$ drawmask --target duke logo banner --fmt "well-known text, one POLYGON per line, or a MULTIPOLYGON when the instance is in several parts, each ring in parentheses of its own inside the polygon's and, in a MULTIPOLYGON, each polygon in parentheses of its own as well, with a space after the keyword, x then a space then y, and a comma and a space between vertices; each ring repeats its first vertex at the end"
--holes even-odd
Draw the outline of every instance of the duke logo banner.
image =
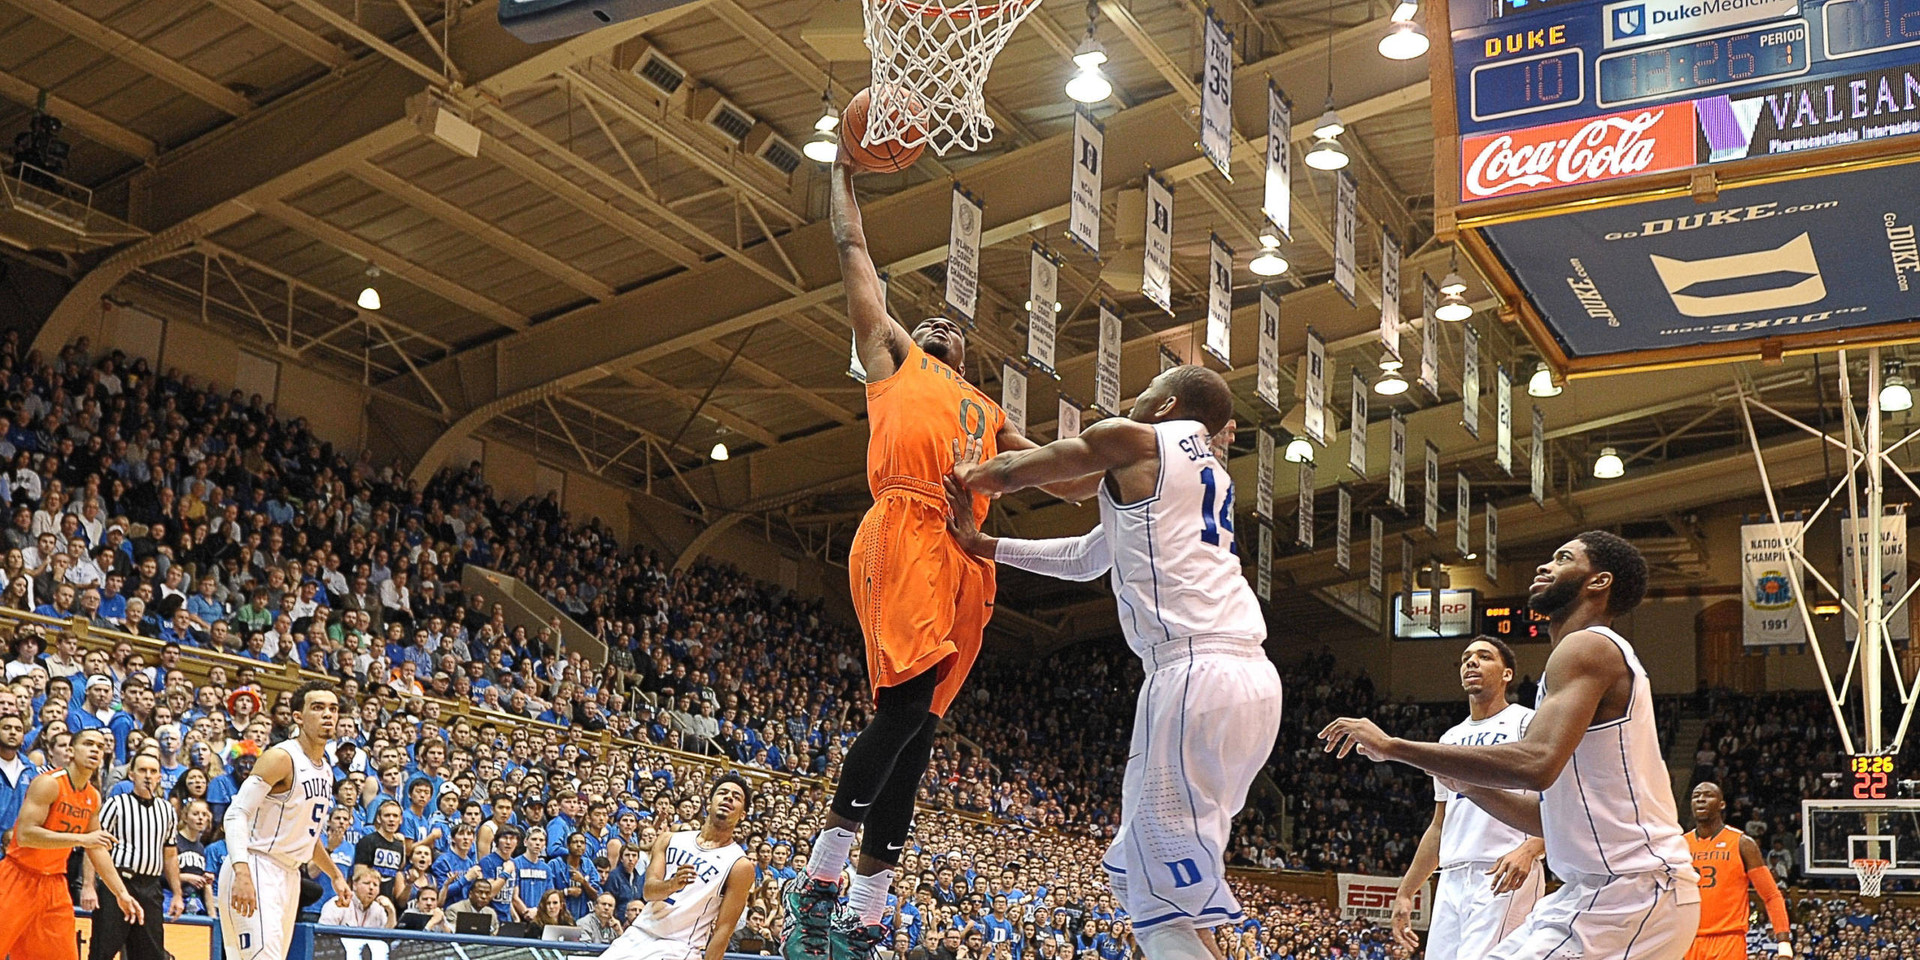
POLYGON ((1335 206, 1334 254, 1333 275, 1334 285, 1350 305, 1357 305, 1356 293, 1357 185, 1352 175, 1343 169, 1337 175, 1335 206))
POLYGON ((1351 572, 1351 521, 1352 499, 1349 489, 1343 485, 1337 489, 1337 514, 1335 566, 1343 572, 1351 572))
POLYGON ((1002 370, 1002 392, 1001 403, 1008 425, 1021 435, 1027 435, 1027 375, 1011 363, 1003 361, 1002 370))
POLYGON ((1351 372, 1351 387, 1348 465, 1357 477, 1365 477, 1367 473, 1368 395, 1368 385, 1357 368, 1351 372))
POLYGON ((1260 290, 1256 380, 1256 396, 1275 412, 1279 412, 1279 360, 1278 331, 1280 319, 1280 300, 1268 287, 1263 285, 1260 290))
POLYGON ((1314 511, 1315 469, 1311 462, 1299 463, 1299 481, 1297 507, 1298 523, 1296 541, 1301 547, 1311 550, 1314 545, 1314 511))
POLYGON ((1118 415, 1120 411, 1120 369, 1122 338, 1121 321, 1116 307, 1109 301, 1102 299, 1099 304, 1099 332, 1095 374, 1095 392, 1094 405, 1102 413, 1109 416, 1118 415))
POLYGON ((1058 265, 1052 253, 1037 243, 1031 246, 1030 269, 1030 289, 1028 307, 1027 358, 1041 373, 1051 376, 1056 375, 1055 359, 1058 265))
POLYGON ((1205 16, 1205 52, 1201 105, 1201 150, 1225 179, 1231 182, 1232 124, 1231 102, 1232 90, 1232 36, 1209 8, 1205 16))
POLYGON ((1462 324, 1463 341, 1462 345, 1463 357, 1462 380, 1462 424, 1473 438, 1479 439, 1480 362, 1479 337, 1472 324, 1462 324))
POLYGON ((1792 550, 1800 548, 1804 524, 1800 521, 1786 521, 1776 526, 1771 522, 1741 525, 1740 532, 1742 552, 1743 645, 1751 647, 1794 645, 1806 643, 1805 619, 1798 609, 1801 599, 1792 550))
POLYGON ((1325 341, 1309 326, 1306 331, 1307 347, 1307 368, 1303 394, 1304 429, 1308 438, 1323 447, 1329 444, 1325 421, 1325 410, 1327 379, 1327 357, 1325 341))
POLYGON ((1266 218, 1286 238, 1291 239, 1290 216, 1291 162, 1291 122, 1290 104, 1281 89, 1269 79, 1268 90, 1268 131, 1264 190, 1262 211, 1266 218))
MULTIPOLYGON (((1908 589, 1907 564, 1907 530, 1905 514, 1891 513, 1881 518, 1879 541, 1882 557, 1882 604, 1891 604, 1903 597, 1908 589)), ((1843 599, 1856 613, 1862 610, 1859 577, 1864 575, 1867 563, 1866 553, 1870 535, 1869 525, 1849 518, 1844 518, 1841 522, 1843 599), (1856 550, 1859 554, 1858 574, 1855 565, 1856 550)), ((1907 642, 1912 634, 1906 606, 1902 604, 1899 608, 1885 610, 1887 639, 1907 642)), ((1855 617, 1843 617, 1847 626, 1847 638, 1850 643, 1858 637, 1858 623, 1855 617)))
POLYGON ((1146 180, 1146 216, 1142 286, 1143 295, 1171 315, 1171 211, 1173 199, 1171 189, 1149 170, 1146 180))
POLYGON ((1104 148, 1104 128, 1083 105, 1075 110, 1075 148, 1071 182, 1071 196, 1068 235, 1089 252, 1098 255, 1100 246, 1101 167, 1104 148))
POLYGON ((971 197, 957 181, 953 187, 945 301, 957 318, 969 324, 974 320, 979 288, 979 265, 983 210, 983 205, 971 197))
POLYGON ((1273 516, 1273 501, 1275 466, 1275 439, 1270 431, 1262 429, 1257 433, 1256 517, 1270 521, 1273 516))
POLYGON ((1404 512, 1406 508, 1406 449, 1407 437, 1405 421, 1399 411, 1395 410, 1390 414, 1390 451, 1388 485, 1388 503, 1404 512))
POLYGON ((1210 236, 1209 292, 1206 329, 1205 350, 1231 369, 1232 281, 1234 252, 1216 233, 1210 236))
POLYGON ((1397 360, 1401 359, 1400 328, 1402 321, 1400 303, 1400 266, 1401 252, 1398 242, 1384 226, 1379 233, 1381 265, 1381 294, 1380 335, 1385 352, 1397 360))

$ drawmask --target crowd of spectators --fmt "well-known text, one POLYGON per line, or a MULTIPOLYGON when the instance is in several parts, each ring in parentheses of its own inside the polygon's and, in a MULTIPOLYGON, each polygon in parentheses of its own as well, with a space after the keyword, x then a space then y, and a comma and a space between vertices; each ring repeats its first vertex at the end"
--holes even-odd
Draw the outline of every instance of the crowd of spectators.
POLYGON ((1920 908, 1884 903, 1875 908, 1857 897, 1830 897, 1807 896, 1791 898, 1790 911, 1795 928, 1794 955, 1805 960, 1902 960, 1920 955, 1920 908))

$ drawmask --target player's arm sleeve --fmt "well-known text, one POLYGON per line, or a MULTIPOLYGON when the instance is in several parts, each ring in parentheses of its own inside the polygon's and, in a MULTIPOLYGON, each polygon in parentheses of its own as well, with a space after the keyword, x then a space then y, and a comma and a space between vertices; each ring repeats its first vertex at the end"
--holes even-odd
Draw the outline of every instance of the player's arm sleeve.
POLYGON ((270 786, 267 781, 257 776, 249 776, 237 792, 224 814, 222 822, 228 844, 228 861, 236 865, 251 865, 251 825, 260 806, 270 792, 270 786))
POLYGON ((1002 538, 997 541, 994 560, 1022 570, 1064 580, 1089 581, 1104 575, 1112 566, 1111 549, 1102 526, 1097 525, 1088 533, 1080 537, 1031 540, 1002 538))
POLYGON ((1767 913, 1776 938, 1784 938, 1788 935, 1790 921, 1786 903, 1769 869, 1763 865, 1747 870, 1747 876, 1750 884, 1760 897, 1767 913))

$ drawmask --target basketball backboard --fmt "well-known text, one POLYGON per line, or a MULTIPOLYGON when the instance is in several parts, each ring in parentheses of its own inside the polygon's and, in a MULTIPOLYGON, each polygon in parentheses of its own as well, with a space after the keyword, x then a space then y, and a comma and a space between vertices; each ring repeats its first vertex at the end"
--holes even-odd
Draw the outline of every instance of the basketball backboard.
POLYGON ((1811 876, 1855 877, 1854 859, 1883 859, 1893 861, 1886 873, 1890 876, 1920 877, 1920 800, 1806 800, 1802 804, 1802 873, 1811 876))

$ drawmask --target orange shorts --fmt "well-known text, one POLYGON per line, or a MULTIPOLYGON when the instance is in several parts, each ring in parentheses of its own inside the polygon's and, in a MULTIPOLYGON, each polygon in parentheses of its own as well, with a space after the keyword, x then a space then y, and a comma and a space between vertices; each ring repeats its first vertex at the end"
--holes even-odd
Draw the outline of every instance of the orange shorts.
POLYGON ((996 584, 994 563, 968 555, 955 544, 946 530, 944 502, 914 490, 884 489, 859 526, 849 559, 850 588, 865 639, 870 682, 874 690, 901 684, 935 668, 939 679, 931 709, 942 716, 953 702, 980 651, 984 629, 992 614, 996 584))
POLYGON ((1715 934, 1696 937, 1686 954, 1684 960, 1748 960, 1747 939, 1745 933, 1732 933, 1728 934, 1715 934))
POLYGON ((0 914, 0 957, 10 957, 14 960, 64 960, 77 957, 74 903, 64 874, 41 874, 20 867, 10 860, 0 860, 0 902, 7 906, 0 914))

